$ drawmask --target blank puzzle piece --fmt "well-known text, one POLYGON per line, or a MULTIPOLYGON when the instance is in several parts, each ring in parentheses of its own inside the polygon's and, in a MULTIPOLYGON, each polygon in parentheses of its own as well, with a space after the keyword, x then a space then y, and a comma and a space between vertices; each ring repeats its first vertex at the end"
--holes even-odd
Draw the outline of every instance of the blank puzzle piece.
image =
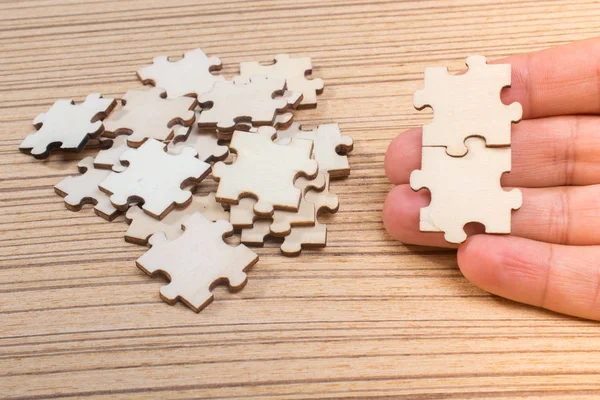
POLYGON ((190 191, 180 189, 188 183, 198 183, 210 173, 210 165, 196 158, 196 151, 188 147, 184 148, 179 155, 171 155, 165 152, 165 144, 153 139, 148 139, 139 149, 130 149, 121 155, 120 160, 128 162, 129 166, 121 172, 113 172, 99 184, 101 190, 112 195, 110 199, 113 205, 120 210, 126 210, 131 201, 143 201, 143 210, 155 218, 162 219, 175 205, 180 206, 186 205, 191 201, 192 195, 190 191))
POLYGON ((255 76, 248 80, 224 81, 216 82, 211 90, 198 98, 203 109, 198 120, 200 127, 215 127, 222 132, 232 132, 238 123, 250 122, 254 125, 273 125, 278 112, 295 107, 301 99, 301 94, 294 92, 283 95, 286 87, 285 79, 268 79, 263 76, 255 76))
POLYGON ((286 54, 280 54, 275 56, 272 64, 265 65, 257 62, 244 62, 240 63, 240 76, 243 78, 259 75, 267 76, 268 78, 285 79, 287 83, 287 90, 303 93, 303 98, 299 106, 308 107, 315 107, 317 103, 317 95, 323 91, 324 84, 322 79, 307 79, 306 76, 312 74, 312 66, 311 59, 307 57, 297 58, 292 58, 286 54))
POLYGON ((424 72, 425 88, 415 91, 413 101, 414 105, 419 111, 429 105, 435 112, 431 123, 423 127, 423 146, 445 146, 450 156, 463 156, 466 152, 465 139, 472 136, 485 138, 487 146, 494 147, 511 145, 511 123, 520 121, 522 114, 522 106, 516 102, 509 105, 503 104, 500 97, 501 90, 511 85, 511 64, 487 64, 484 56, 469 56, 467 60, 468 71, 461 75, 450 75, 446 67, 427 67, 424 72))
POLYGON ((103 130, 102 120, 109 114, 116 105, 116 101, 111 98, 102 98, 100 94, 94 93, 87 96, 85 101, 77 105, 71 100, 57 100, 47 112, 38 115, 33 122, 38 132, 30 134, 24 139, 19 148, 22 152, 30 154, 39 159, 47 158, 53 149, 59 147, 66 151, 81 151, 91 138, 99 136, 103 130))
POLYGON ((144 213, 140 208, 136 206, 129 209, 126 214, 126 218, 131 221, 128 229, 125 235, 125 240, 129 242, 142 245, 146 245, 149 237, 158 232, 162 232, 166 235, 167 239, 172 240, 180 236, 182 232, 181 226, 184 219, 188 216, 198 212, 213 222, 220 219, 229 220, 229 212, 224 210, 220 203, 216 202, 214 191, 205 196, 200 196, 196 195, 192 196, 192 201, 185 209, 174 209, 165 217, 160 221, 144 213))
POLYGON ((413 171, 410 177, 410 185, 415 192, 426 187, 431 193, 430 205, 420 210, 420 230, 424 232, 445 232, 445 239, 451 243, 461 243, 467 238, 463 225, 472 222, 484 224, 486 233, 509 234, 511 229, 511 210, 520 208, 522 201, 522 194, 517 188, 505 192, 500 185, 501 174, 511 170, 511 148, 488 148, 482 138, 470 138, 466 141, 469 150, 464 157, 449 157, 443 147, 422 147, 422 169, 413 171))
POLYGON ((54 188, 56 193, 64 197, 65 204, 68 209, 74 211, 79 211, 84 204, 95 204, 94 210, 96 214, 110 221, 118 215, 118 210, 112 205, 108 196, 98 188, 98 184, 106 178, 112 171, 108 170, 94 169, 93 157, 86 157, 79 162, 78 165, 81 175, 75 177, 69 176, 57 184, 54 188))
POLYGON ((158 88, 152 88, 148 90, 129 90, 123 97, 123 107, 109 116, 105 121, 105 136, 112 137, 121 134, 128 134, 127 140, 130 147, 138 147, 143 144, 146 139, 151 138, 166 142, 171 139, 174 133, 172 127, 177 124, 189 127, 195 120, 195 114, 193 110, 197 104, 196 98, 182 97, 174 99, 166 99, 164 89, 158 88))
POLYGON ((276 142, 281 143, 285 143, 292 138, 305 139, 314 141, 313 157, 319 163, 319 171, 328 173, 333 178, 340 178, 347 177, 350 173, 349 163, 346 154, 353 150, 353 139, 349 136, 342 136, 338 124, 321 124, 316 129, 308 130, 303 130, 301 124, 297 122, 291 125, 288 130, 278 130, 278 138, 276 142), (343 155, 339 155, 338 151, 343 153, 343 155))
POLYGON ((219 139, 213 130, 200 128, 196 123, 191 128, 183 127, 176 127, 175 130, 176 135, 174 140, 171 141, 167 147, 168 154, 179 154, 182 148, 187 147, 192 147, 197 151, 199 159, 206 162, 217 161, 221 161, 227 158, 229 151, 228 146, 219 145, 219 139))
POLYGON ((217 191, 217 200, 224 203, 237 204, 240 198, 252 196, 258 199, 254 207, 254 213, 263 216, 270 216, 275 208, 282 210, 297 211, 302 191, 294 186, 295 177, 303 175, 309 178, 315 178, 318 171, 318 163, 310 158, 313 145, 311 141, 293 138, 288 145, 275 144, 272 139, 276 136, 276 130, 272 127, 260 127, 256 133, 236 131, 232 138, 230 149, 237 154, 235 162, 230 165, 220 162, 216 163, 213 168, 213 176, 219 183, 217 191))
POLYGON ((212 288, 222 283, 227 283, 230 291, 237 291, 243 288, 247 281, 246 271, 258 261, 258 256, 244 245, 233 247, 226 244, 222 239, 233 232, 233 228, 229 222, 221 220, 214 223, 199 213, 194 213, 186 218, 183 222, 185 230, 177 239, 169 241, 163 233, 157 233, 150 238, 151 248, 135 262, 138 267, 150 276, 154 276, 158 273, 163 273, 168 276, 170 283, 160 288, 160 297, 169 304, 175 304, 178 299, 198 313, 213 300, 212 288))
POLYGON ((218 75, 214 75, 210 72, 216 71, 221 69, 221 60, 217 57, 207 57, 205 53, 200 49, 196 49, 191 51, 186 52, 181 60, 170 62, 167 56, 158 56, 153 59, 153 64, 140 69, 137 73, 140 80, 145 84, 150 83, 167 91, 168 98, 175 98, 183 96, 199 96, 211 90, 215 82, 224 81, 225 77, 218 75))
POLYGON ((109 148, 99 151, 94 160, 94 164, 95 168, 108 169, 119 172, 127 168, 120 163, 120 156, 130 148, 127 143, 127 136, 121 135, 112 140, 112 144, 109 148))

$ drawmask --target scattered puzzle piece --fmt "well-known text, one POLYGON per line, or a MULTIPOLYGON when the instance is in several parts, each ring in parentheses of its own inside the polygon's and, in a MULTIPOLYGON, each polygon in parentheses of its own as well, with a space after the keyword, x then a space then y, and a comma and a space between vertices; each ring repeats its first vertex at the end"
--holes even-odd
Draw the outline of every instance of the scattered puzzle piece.
POLYGON ((246 81, 241 80, 216 82, 211 90, 199 97, 200 104, 203 109, 198 120, 200 127, 215 127, 221 132, 231 132, 236 128, 236 124, 250 122, 253 126, 266 125, 273 125, 278 112, 294 107, 301 99, 301 94, 294 92, 282 96, 286 87, 285 80, 271 79, 259 76, 255 76, 246 81))
POLYGON ((186 52, 182 59, 174 62, 170 61, 167 56, 158 56, 153 59, 153 64, 140 69, 137 73, 140 80, 145 84, 149 83, 162 88, 167 91, 168 98, 175 98, 183 96, 192 96, 196 97, 205 93, 211 90, 215 82, 224 81, 225 77, 218 75, 214 75, 210 72, 216 71, 221 69, 221 62, 219 58, 214 56, 209 58, 200 48, 186 52))
POLYGON ((322 79, 307 79, 306 76, 312 74, 312 66, 311 59, 307 57, 297 58, 292 58, 286 54, 280 54, 275 56, 274 61, 270 64, 266 65, 255 62, 244 62, 240 63, 240 73, 241 77, 246 78, 257 75, 267 76, 268 78, 285 79, 287 83, 288 90, 303 93, 303 98, 299 106, 308 107, 316 107, 317 103, 317 95, 323 91, 324 84, 322 79))
POLYGON ((342 136, 338 124, 321 124, 317 128, 310 130, 303 130, 299 122, 295 122, 286 130, 279 130, 277 142, 282 143, 288 142, 290 138, 294 138, 310 140, 314 140, 313 158, 316 159, 319 165, 319 171, 328 173, 333 178, 340 178, 347 177, 350 172, 350 168, 346 154, 353 150, 353 139, 349 136, 342 136), (339 150, 343 155, 338 154, 339 150))
POLYGON ((130 147, 138 147, 144 143, 146 139, 151 138, 162 141, 167 141, 172 139, 174 133, 172 127, 177 124, 190 127, 195 121, 195 115, 193 110, 197 104, 196 98, 182 97, 174 99, 166 99, 164 89, 158 88, 152 88, 148 90, 129 90, 123 97, 123 107, 112 114, 104 121, 106 130, 104 135, 108 137, 114 137, 120 134, 128 134, 127 140, 130 147))
POLYGON ((126 210, 131 201, 143 201, 143 210, 155 218, 161 219, 175 206, 186 206, 191 200, 192 195, 190 191, 180 189, 188 182, 199 182, 210 173, 210 165, 197 159, 195 150, 188 147, 184 148, 179 155, 170 155, 164 150, 165 144, 153 139, 148 139, 140 148, 127 150, 119 159, 128 162, 129 166, 123 172, 113 172, 99 185, 102 190, 112 195, 110 199, 113 205, 120 210, 126 210))
POLYGON ((207 129, 202 129, 195 123, 191 128, 181 127, 175 128, 176 134, 176 138, 182 138, 182 140, 174 140, 170 142, 167 148, 168 153, 173 154, 179 154, 182 148, 187 147, 193 147, 198 153, 198 158, 206 162, 225 160, 229 154, 229 150, 227 146, 219 145, 219 139, 213 130, 207 129), (186 133, 182 133, 185 129, 186 133))
POLYGON ((102 169, 111 169, 117 172, 123 171, 126 167, 120 163, 120 156, 130 148, 127 143, 127 136, 121 134, 112 140, 112 144, 109 148, 99 151, 94 160, 94 167, 102 169))
POLYGON ((509 146, 511 142, 511 123, 520 121, 522 114, 522 107, 517 101, 507 106, 500 99, 500 90, 511 85, 511 64, 487 64, 484 56, 469 56, 467 60, 468 72, 461 75, 449 75, 446 67, 425 67, 425 88, 415 91, 413 102, 416 109, 420 110, 428 106, 434 109, 434 116, 431 123, 423 127, 423 146, 446 146, 447 153, 452 156, 463 156, 467 151, 464 141, 469 137, 474 136, 485 138, 488 147, 509 146))
POLYGON ((327 230, 326 225, 318 223, 315 216, 315 226, 306 226, 294 227, 289 235, 286 236, 281 246, 281 252, 287 256, 298 256, 303 248, 325 247, 327 242, 327 230))
POLYGON ((254 222, 253 226, 241 230, 241 241, 242 243, 254 246, 263 246, 266 238, 270 233, 270 226, 273 220, 267 219, 259 219, 254 222))
POLYGON ((305 195, 305 200, 310 203, 314 204, 315 208, 316 214, 319 214, 324 211, 331 213, 336 213, 339 209, 339 199, 337 195, 329 191, 330 185, 330 176, 326 173, 319 173, 319 177, 321 175, 324 182, 324 188, 320 190, 312 190, 308 191, 305 195))
POLYGON ((443 147, 423 147, 422 160, 422 169, 413 171, 410 178, 410 184, 414 191, 427 188, 431 191, 431 203, 420 210, 420 230, 424 232, 445 232, 445 239, 451 243, 462 243, 466 238, 463 225, 472 222, 478 222, 484 224, 486 233, 510 233, 511 225, 511 210, 520 208, 522 201, 522 194, 517 188, 505 192, 500 184, 501 175, 511 170, 511 148, 488 148, 482 138, 468 138, 467 143, 469 150, 464 157, 449 157, 443 147))
POLYGON ((66 151, 80 152, 90 139, 99 136, 103 130, 102 119, 112 111, 116 104, 116 100, 109 98, 102 98, 100 94, 94 93, 87 96, 83 103, 76 104, 71 100, 57 100, 48 111, 37 116, 34 121, 37 132, 30 134, 24 139, 19 148, 22 152, 33 155, 37 159, 43 159, 48 157, 54 148, 60 148, 66 151))
POLYGON ((162 273, 168 276, 170 283, 160 288, 160 297, 169 304, 175 304, 178 299, 198 313, 213 300, 212 287, 222 283, 228 283, 230 291, 236 291, 242 289, 247 281, 246 271, 258 261, 258 256, 244 245, 233 247, 226 244, 222 239, 233 232, 231 224, 222 220, 212 222, 198 213, 194 213, 183 221, 185 232, 175 240, 169 241, 163 233, 157 233, 150 238, 151 248, 136 261, 138 267, 150 276, 162 273))
POLYGON ((167 216, 161 220, 156 219, 143 212, 138 206, 132 207, 127 211, 126 218, 131 221, 128 229, 125 235, 125 240, 129 242, 142 245, 146 245, 149 237, 158 232, 162 232, 166 235, 167 239, 172 240, 180 236, 182 232, 181 226, 184 219, 188 216, 198 212, 213 222, 220 219, 229 220, 229 212, 225 211, 221 205, 215 201, 215 194, 214 192, 204 196, 200 196, 196 195, 192 196, 192 201, 185 209, 173 209, 167 216))
POLYGON ((252 196, 258 199, 254 207, 254 212, 259 215, 264 216, 272 215, 274 208, 293 211, 298 209, 301 193, 300 189, 294 187, 295 178, 302 174, 309 178, 314 178, 318 171, 318 166, 315 160, 310 159, 312 151, 312 141, 293 138, 288 145, 277 144, 272 141, 277 132, 271 127, 260 127, 257 133, 235 131, 229 148, 237 154, 235 162, 230 165, 219 162, 213 168, 213 176, 219 183, 217 194, 217 201, 232 204, 236 204, 240 198, 252 196))
POLYGON ((68 209, 74 211, 79 211, 84 204, 95 204, 94 210, 96 214, 110 221, 114 219, 118 214, 118 210, 111 204, 109 197, 98 188, 98 184, 106 178, 112 171, 96 169, 95 170, 92 157, 86 157, 78 163, 79 170, 81 175, 75 177, 69 176, 63 180, 54 187, 56 193, 64 197, 65 204, 68 209))
MULTIPOLYGON (((278 130, 286 130, 292 125, 293 121, 293 112, 284 112, 276 115, 273 126, 275 128, 278 130)), ((253 127, 251 123, 240 123, 235 125, 237 130, 252 132, 257 132, 258 127, 253 127)), ((217 137, 220 139, 230 140, 233 132, 217 132, 217 137)))

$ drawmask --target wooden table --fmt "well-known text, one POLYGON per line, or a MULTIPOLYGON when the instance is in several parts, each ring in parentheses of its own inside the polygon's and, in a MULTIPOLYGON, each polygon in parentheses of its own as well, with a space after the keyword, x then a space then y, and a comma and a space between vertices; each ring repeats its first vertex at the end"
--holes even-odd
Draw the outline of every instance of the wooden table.
POLYGON ((2 0, 0 4, 0 278, 0 397, 25 399, 89 397, 98 398, 354 398, 363 397, 412 399, 465 398, 598 398, 600 394, 600 342, 599 325, 506 301, 475 288, 458 271, 454 252, 401 245, 387 237, 381 222, 381 205, 390 187, 383 170, 384 152, 390 140, 407 128, 420 125, 432 115, 414 111, 411 94, 422 84, 424 66, 435 64, 459 68, 467 55, 480 53, 492 58, 548 47, 597 35, 600 28, 600 3, 593 1, 369 1, 263 0, 255 2, 140 1, 2 0), (31 120, 59 98, 81 100, 91 91, 119 97, 128 89, 141 87, 134 72, 160 53, 176 56, 196 47, 221 57, 227 77, 237 74, 240 60, 268 60, 277 53, 312 56, 316 75, 324 79, 327 85, 316 110, 297 112, 296 119, 309 124, 339 122, 344 133, 355 137, 351 177, 331 185, 342 201, 339 213, 323 218, 329 228, 329 246, 321 251, 306 251, 298 258, 281 257, 275 243, 257 251, 261 258, 243 291, 232 295, 222 288, 215 290, 217 300, 198 315, 181 305, 168 306, 159 299, 158 290, 164 281, 147 277, 133 262, 145 248, 123 242, 124 219, 109 223, 95 216, 89 207, 77 213, 67 211, 52 186, 76 170, 76 161, 94 151, 67 157, 57 155, 42 163, 18 152, 19 142, 33 130, 31 120))

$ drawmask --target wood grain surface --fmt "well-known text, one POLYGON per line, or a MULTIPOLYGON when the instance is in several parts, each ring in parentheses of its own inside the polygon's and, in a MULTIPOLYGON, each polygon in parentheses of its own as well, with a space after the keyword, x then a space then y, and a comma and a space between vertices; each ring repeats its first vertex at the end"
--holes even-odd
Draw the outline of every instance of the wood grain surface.
POLYGON ((600 394, 600 336, 598 324, 516 304, 478 290, 462 277, 452 251, 405 246, 389 239, 381 223, 381 205, 390 187, 383 170, 384 152, 390 140, 404 130, 424 123, 432 114, 414 111, 411 94, 421 85, 425 65, 447 65, 455 71, 471 53, 493 58, 544 48, 597 35, 600 30, 600 4, 596 1, 497 1, 485 0, 427 1, 301 0, 293 1, 152 1, 0 0, 0 397, 17 399, 68 398, 380 398, 411 399, 598 398, 600 394), (317 110, 297 112, 296 119, 309 124, 339 122, 344 133, 355 137, 351 177, 331 184, 341 201, 340 213, 322 218, 329 226, 329 247, 289 259, 280 255, 275 243, 257 251, 261 259, 249 273, 249 284, 236 295, 218 287, 215 302, 198 315, 181 305, 168 306, 159 299, 158 290, 164 281, 148 277, 134 265, 145 248, 123 242, 126 225, 122 217, 111 224, 101 219, 88 207, 78 213, 67 211, 52 186, 76 170, 76 161, 95 152, 66 156, 57 155, 42 163, 17 151, 20 141, 33 130, 32 119, 59 98, 83 99, 91 91, 119 97, 128 89, 142 87, 134 72, 160 54, 176 56, 196 47, 221 57, 227 77, 237 74, 239 61, 268 60, 277 53, 312 56, 316 75, 326 80, 317 110))

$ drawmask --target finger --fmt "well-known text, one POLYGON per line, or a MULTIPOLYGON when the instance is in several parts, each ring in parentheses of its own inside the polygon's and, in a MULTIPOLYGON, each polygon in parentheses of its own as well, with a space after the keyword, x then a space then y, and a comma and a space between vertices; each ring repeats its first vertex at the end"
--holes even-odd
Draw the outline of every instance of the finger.
MULTIPOLYGON (((587 185, 600 183, 600 134, 600 118, 592 116, 570 116, 566 117, 555 117, 524 121, 513 126, 512 143, 512 171, 502 176, 502 184, 506 186, 521 187, 542 187, 576 185, 587 185)), ((410 172, 421 167, 421 129, 412 129, 400 135, 391 142, 385 157, 385 168, 388 177, 393 184, 404 184, 409 182, 410 172)))
POLYGON ((567 314, 590 319, 600 319, 600 266, 598 262, 600 258, 600 246, 568 246, 544 243, 522 238, 506 236, 477 235, 470 238, 460 246, 458 253, 458 263, 463 275, 474 284, 491 293, 513 300, 567 314))
MULTIPOLYGON (((564 187, 537 189, 522 188, 523 203, 520 209, 512 213, 511 235, 551 243, 574 245, 591 245, 600 244, 600 206, 597 200, 600 196, 600 185, 578 187, 564 187)), ((430 195, 428 191, 414 192, 409 185, 399 185, 390 192, 384 205, 383 221, 386 228, 392 237, 404 243, 441 247, 448 247, 441 233, 420 232, 419 227, 420 209, 430 204, 430 195)))
POLYGON ((517 101, 523 105, 523 119, 560 115, 581 114, 596 114, 600 112, 600 38, 595 38, 531 53, 515 55, 495 62, 500 63, 510 63, 512 67, 512 84, 510 89, 502 90, 502 101, 507 104, 517 101))

